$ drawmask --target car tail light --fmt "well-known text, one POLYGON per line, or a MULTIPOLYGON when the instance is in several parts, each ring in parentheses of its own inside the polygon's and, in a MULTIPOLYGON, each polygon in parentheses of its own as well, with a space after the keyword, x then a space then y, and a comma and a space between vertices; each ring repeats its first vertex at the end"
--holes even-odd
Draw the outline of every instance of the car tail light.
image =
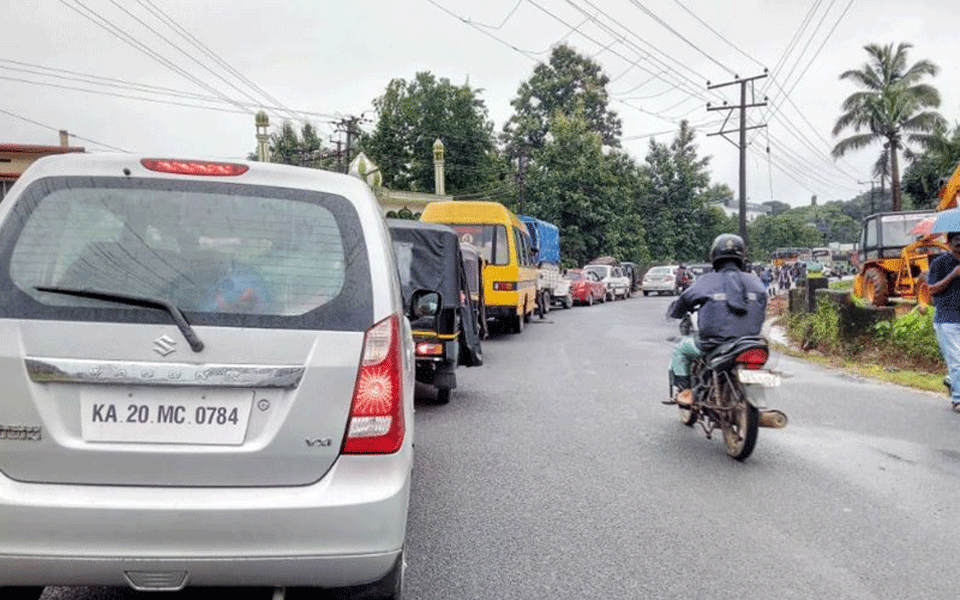
POLYGON ((419 356, 442 356, 444 353, 444 347, 442 343, 430 342, 421 342, 416 344, 416 354, 419 356))
POLYGON ((185 175, 214 176, 236 176, 244 174, 249 170, 249 166, 240 164, 203 161, 164 159, 141 159, 140 163, 146 169, 157 172, 185 175))
POLYGON ((493 284, 493 290, 498 291, 516 291, 518 286, 517 282, 507 282, 495 281, 493 284))
POLYGON ((402 446, 405 430, 403 419, 402 361, 399 332, 399 319, 397 315, 393 315, 369 329, 366 333, 362 358, 351 406, 347 430, 342 449, 344 454, 386 454, 396 452, 402 446))
POLYGON ((745 351, 736 357, 736 362, 740 364, 743 368, 756 370, 761 368, 767 361, 768 357, 768 353, 767 349, 756 348, 745 351))

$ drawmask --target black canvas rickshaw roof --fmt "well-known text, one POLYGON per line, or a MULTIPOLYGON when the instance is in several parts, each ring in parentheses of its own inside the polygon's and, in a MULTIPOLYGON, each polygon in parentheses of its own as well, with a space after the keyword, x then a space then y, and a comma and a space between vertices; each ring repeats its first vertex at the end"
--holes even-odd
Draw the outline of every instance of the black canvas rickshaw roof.
POLYGON ((412 261, 410 267, 410 280, 402 282, 404 299, 408 302, 413 292, 419 289, 427 289, 441 293, 443 308, 457 308, 460 304, 461 277, 460 264, 461 259, 459 238, 456 231, 446 225, 399 219, 386 219, 393 240, 412 244, 412 261))

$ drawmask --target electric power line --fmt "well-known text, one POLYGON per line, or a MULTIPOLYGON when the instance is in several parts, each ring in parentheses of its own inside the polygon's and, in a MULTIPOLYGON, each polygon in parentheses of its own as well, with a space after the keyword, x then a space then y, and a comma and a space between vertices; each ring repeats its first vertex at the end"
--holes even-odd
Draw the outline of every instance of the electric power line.
POLYGON ((141 96, 92 89, 46 82, 35 81, 19 78, 4 76, 0 76, 0 80, 11 81, 30 84, 45 87, 85 92, 97 95, 114 97, 145 101, 153 103, 200 109, 224 113, 235 113, 249 115, 252 111, 244 109, 231 109, 223 107, 208 106, 141 96))
POLYGON ((182 26, 159 7, 150 0, 136 0, 148 10, 153 9, 154 15, 172 29, 228 72, 293 117, 303 120, 300 111, 294 111, 256 84, 232 66, 224 59, 182 26))
POLYGON ((714 57, 703 50, 684 36, 647 8, 637 0, 630 0, 631 3, 653 19, 662 26, 667 29, 709 60, 723 69, 727 71, 732 75, 736 75, 735 71, 720 62, 714 57))
POLYGON ((73 0, 79 6, 88 12, 86 13, 64 0, 59 0, 61 4, 69 8, 126 43, 141 52, 203 88, 235 106, 245 113, 254 113, 235 100, 228 97, 218 90, 197 78, 118 27, 79 0, 73 0))
MULTIPOLYGON (((59 132, 61 130, 55 127, 41 123, 0 108, 0 112, 9 116, 32 124, 43 128, 59 132)), ((125 153, 129 153, 129 151, 84 137, 67 132, 68 136, 112 150, 125 153)))
POLYGON ((183 49, 180 45, 172 41, 122 5, 116 0, 108 0, 117 8, 165 42, 175 50, 224 83, 254 103, 259 103, 259 100, 222 76, 206 65, 192 54, 183 49))
POLYGON ((731 47, 742 55, 756 64, 761 68, 766 68, 764 65, 746 53, 713 28, 708 23, 704 21, 689 8, 678 0, 674 0, 679 6, 705 27, 717 36, 731 47))
MULTIPOLYGON (((796 44, 799 40, 823 0, 815 0, 813 4, 798 27, 784 51, 771 71, 771 78, 779 76, 780 69, 788 58, 796 44)), ((764 86, 764 92, 767 86, 764 86)))
POLYGON ((518 0, 514 6, 504 18, 499 25, 495 26, 487 25, 480 23, 474 23, 479 26, 484 27, 495 30, 499 30, 509 21, 520 6, 524 0, 518 0))

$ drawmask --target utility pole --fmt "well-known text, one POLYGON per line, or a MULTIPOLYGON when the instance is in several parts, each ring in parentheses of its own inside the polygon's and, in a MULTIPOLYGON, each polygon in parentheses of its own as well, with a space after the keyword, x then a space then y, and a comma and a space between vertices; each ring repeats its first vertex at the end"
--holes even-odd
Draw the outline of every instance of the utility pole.
POLYGON ((874 195, 876 179, 868 181, 858 181, 858 184, 863 185, 869 182, 871 186, 870 197, 870 214, 876 213, 875 206, 875 193, 874 195))
POLYGON ((740 234, 746 246, 748 241, 746 221, 746 154, 747 150, 746 131, 766 127, 766 123, 747 127, 746 109, 766 106, 766 98, 761 102, 756 102, 753 82, 768 76, 766 69, 762 75, 741 79, 737 75, 733 81, 712 85, 708 82, 707 90, 712 90, 733 85, 740 85, 740 105, 728 105, 725 101, 723 106, 712 107, 709 103, 707 107, 707 111, 715 111, 726 110, 728 113, 718 132, 707 134, 709 136, 721 135, 739 148, 739 224, 740 234), (739 145, 726 136, 736 130, 726 130, 726 126, 729 121, 734 109, 739 109, 739 145), (751 103, 747 102, 747 83, 751 83, 751 103))
POLYGON ((340 171, 346 173, 347 169, 344 165, 345 163, 343 159, 342 150, 341 148, 342 144, 341 140, 337 139, 332 142, 336 145, 336 150, 337 164, 340 171))
POLYGON ((525 155, 522 150, 518 158, 518 177, 519 193, 518 214, 523 214, 524 190, 525 164, 525 155))
MULTIPOLYGON (((337 124, 337 130, 346 132, 345 154, 342 166, 342 172, 346 174, 349 170, 349 166, 351 157, 354 136, 359 134, 357 128, 357 124, 361 122, 362 117, 349 116, 340 120, 337 124)), ((339 152, 339 141, 338 143, 338 154, 339 152)))

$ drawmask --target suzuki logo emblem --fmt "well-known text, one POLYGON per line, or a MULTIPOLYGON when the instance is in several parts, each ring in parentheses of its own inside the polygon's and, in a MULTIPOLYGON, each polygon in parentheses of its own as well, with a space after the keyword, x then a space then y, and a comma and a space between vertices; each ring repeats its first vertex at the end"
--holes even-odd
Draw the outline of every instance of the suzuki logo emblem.
POLYGON ((176 351, 176 342, 167 335, 164 335, 154 340, 154 351, 160 355, 165 357, 176 351))

